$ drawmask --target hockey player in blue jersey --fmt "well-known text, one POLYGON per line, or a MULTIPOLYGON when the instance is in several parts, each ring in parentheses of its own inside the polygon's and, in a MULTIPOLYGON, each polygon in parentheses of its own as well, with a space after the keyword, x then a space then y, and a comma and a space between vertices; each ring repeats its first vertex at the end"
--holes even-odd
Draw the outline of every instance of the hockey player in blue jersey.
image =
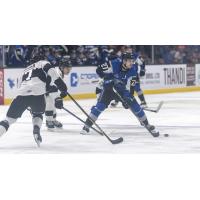
POLYGON ((121 60, 118 58, 105 63, 98 66, 96 71, 99 76, 104 79, 103 89, 99 97, 96 105, 91 108, 90 118, 87 118, 84 126, 80 134, 87 134, 94 121, 96 121, 101 113, 105 110, 113 99, 119 99, 121 102, 123 99, 123 105, 126 109, 130 108, 131 110, 138 119, 143 126, 155 137, 159 137, 159 133, 152 124, 150 125, 145 114, 143 110, 136 100, 130 92, 130 90, 126 88, 128 83, 132 77, 137 74, 136 68, 135 68, 133 63, 134 59, 132 53, 124 53, 121 60), (120 99, 119 97, 120 94, 120 99))
POLYGON ((140 77, 146 76, 145 75, 145 62, 143 58, 136 53, 134 55, 135 62, 133 67, 134 67, 137 73, 132 77, 130 89, 131 94, 134 95, 134 92, 136 92, 138 96, 139 100, 140 98, 141 104, 140 104, 144 109, 144 107, 148 107, 147 106, 143 92, 140 86, 140 77))
MULTIPOLYGON (((137 53, 134 53, 133 56, 135 61, 133 66, 135 69, 137 73, 132 77, 130 87, 130 91, 133 96, 135 92, 136 92, 141 103, 140 104, 142 108, 146 108, 147 106, 147 104, 142 90, 140 84, 140 77, 146 76, 145 75, 145 71, 146 73, 145 66, 145 62, 143 58, 137 53)), ((119 101, 120 100, 115 99, 111 104, 111 107, 116 107, 118 105, 119 101)))

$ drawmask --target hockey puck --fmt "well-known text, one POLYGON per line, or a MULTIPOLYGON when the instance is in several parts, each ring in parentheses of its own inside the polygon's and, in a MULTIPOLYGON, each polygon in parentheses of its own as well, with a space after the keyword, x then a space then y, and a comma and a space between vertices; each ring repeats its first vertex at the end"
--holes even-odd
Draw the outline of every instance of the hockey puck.
POLYGON ((169 134, 164 134, 164 137, 169 137, 169 134))

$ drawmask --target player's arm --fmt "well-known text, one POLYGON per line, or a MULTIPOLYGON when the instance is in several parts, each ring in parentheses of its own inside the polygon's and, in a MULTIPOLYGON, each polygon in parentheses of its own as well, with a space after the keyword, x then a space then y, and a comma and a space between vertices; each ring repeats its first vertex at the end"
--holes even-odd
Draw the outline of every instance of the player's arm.
POLYGON ((52 81, 54 82, 57 87, 61 92, 61 96, 63 99, 66 95, 67 97, 67 87, 66 85, 59 74, 58 74, 56 70, 52 65, 48 64, 46 64, 44 68, 44 70, 47 74, 48 75, 50 76, 52 81))
POLYGON ((107 61, 109 62, 106 62, 97 66, 96 72, 99 76, 100 78, 104 78, 104 79, 108 77, 109 77, 112 72, 112 69, 111 62, 107 61))
POLYGON ((103 87, 109 89, 111 89, 113 86, 113 76, 112 63, 113 62, 109 61, 104 63, 100 65, 99 64, 96 70, 96 72, 99 76, 101 78, 104 80, 103 83, 103 87))
POLYGON ((52 65, 48 64, 46 66, 45 64, 44 70, 47 74, 48 75, 52 78, 51 79, 57 87, 61 92, 60 97, 57 97, 55 100, 55 107, 59 109, 62 109, 63 107, 63 98, 67 96, 67 87, 66 85, 56 70, 52 65))
POLYGON ((135 62, 140 66, 140 77, 145 76, 146 69, 145 68, 145 63, 144 59, 140 56, 138 56, 135 62))

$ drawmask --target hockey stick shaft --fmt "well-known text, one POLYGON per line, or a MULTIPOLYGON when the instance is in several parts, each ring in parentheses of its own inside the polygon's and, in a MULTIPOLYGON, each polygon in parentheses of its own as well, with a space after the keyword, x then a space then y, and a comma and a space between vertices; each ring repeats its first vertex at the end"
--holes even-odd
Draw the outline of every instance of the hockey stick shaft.
MULTIPOLYGON (((80 121, 85 125, 86 125, 84 120, 83 120, 69 110, 64 107, 61 108, 64 110, 74 117, 80 121)), ((92 127, 91 128, 91 129, 100 134, 101 136, 102 134, 102 133, 96 129, 92 127)))
POLYGON ((138 118, 131 108, 131 106, 125 102, 125 101, 118 92, 119 91, 115 91, 117 90, 113 87, 113 90, 123 104, 126 104, 131 112, 137 117, 140 123, 141 123, 139 118, 138 118))
POLYGON ((117 91, 116 91, 114 87, 113 86, 113 90, 123 104, 127 104, 129 109, 132 111, 130 105, 129 106, 117 91))
POLYGON ((115 140, 112 140, 101 128, 87 113, 78 103, 68 92, 67 93, 70 98, 79 108, 88 118, 101 132, 103 136, 104 135, 112 144, 117 144, 122 142, 123 140, 123 138, 121 137, 115 140))
MULTIPOLYGON (((162 100, 157 107, 156 109, 147 108, 143 108, 143 110, 151 112, 153 112, 157 113, 161 108, 164 102, 162 100)), ((126 104, 126 103, 119 93, 113 88, 113 90, 119 98, 121 101, 121 102, 126 104)), ((129 105, 128 105, 130 110, 132 111, 129 105)))

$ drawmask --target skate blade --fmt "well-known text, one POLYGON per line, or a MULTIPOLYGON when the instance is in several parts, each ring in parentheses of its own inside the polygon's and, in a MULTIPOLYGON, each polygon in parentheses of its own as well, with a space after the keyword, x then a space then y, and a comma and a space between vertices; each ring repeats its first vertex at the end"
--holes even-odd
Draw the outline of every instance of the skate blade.
POLYGON ((57 130, 54 128, 48 128, 46 129, 50 132, 55 132, 57 130))
POLYGON ((152 136, 155 137, 159 137, 160 136, 159 132, 157 132, 153 133, 149 131, 152 136))
POLYGON ((92 135, 90 132, 82 131, 79 133, 82 135, 92 135))

